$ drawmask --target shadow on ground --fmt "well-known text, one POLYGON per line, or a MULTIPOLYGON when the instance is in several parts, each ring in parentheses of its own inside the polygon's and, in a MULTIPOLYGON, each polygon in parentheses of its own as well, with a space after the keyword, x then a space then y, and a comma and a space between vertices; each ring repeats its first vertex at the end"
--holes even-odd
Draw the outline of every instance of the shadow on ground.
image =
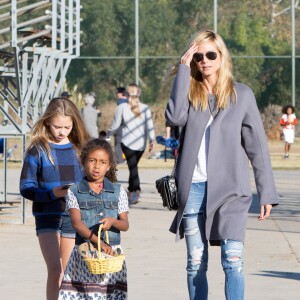
POLYGON ((287 272, 271 271, 262 271, 262 273, 254 274, 252 275, 263 276, 278 278, 282 278, 294 280, 300 281, 300 273, 287 272))

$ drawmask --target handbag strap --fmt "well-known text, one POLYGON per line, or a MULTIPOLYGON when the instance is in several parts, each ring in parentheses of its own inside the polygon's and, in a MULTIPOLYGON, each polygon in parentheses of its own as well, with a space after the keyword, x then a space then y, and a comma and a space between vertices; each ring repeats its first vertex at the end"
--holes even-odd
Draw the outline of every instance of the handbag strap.
POLYGON ((173 169, 170 176, 172 178, 174 178, 177 165, 178 158, 179 154, 177 154, 175 158, 173 169))

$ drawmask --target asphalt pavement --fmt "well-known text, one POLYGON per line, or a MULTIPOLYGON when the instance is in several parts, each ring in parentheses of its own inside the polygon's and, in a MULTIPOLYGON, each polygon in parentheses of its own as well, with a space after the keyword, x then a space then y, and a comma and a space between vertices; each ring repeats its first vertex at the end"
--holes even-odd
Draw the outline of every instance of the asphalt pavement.
MULTIPOLYGON (((125 252, 128 271, 128 300, 183 300, 188 299, 186 280, 186 253, 184 240, 175 244, 175 236, 168 231, 171 222, 175 214, 162 207, 162 202, 156 191, 154 183, 157 178, 170 173, 169 169, 140 169, 142 189, 140 202, 130 208, 129 218, 130 226, 129 230, 122 234, 122 245, 125 252)), ((253 179, 252 184, 254 196, 254 200, 249 212, 245 249, 245 258, 246 300, 251 300, 260 298, 266 300, 300 300, 300 171, 296 170, 290 171, 273 171, 281 204, 272 210, 272 217, 262 222, 257 221, 259 210, 253 179)), ((46 269, 35 234, 33 217, 31 215, 31 203, 26 201, 24 208, 26 213, 25 224, 13 224, 22 222, 21 205, 17 203, 20 199, 19 195, 11 195, 10 201, 17 202, 12 205, 0 205, 0 299, 11 300, 19 299, 28 300, 45 300, 46 269)), ((219 247, 209 247, 209 268, 208 272, 209 288, 209 299, 224 299, 224 275, 221 267, 219 247)), ((20 170, 14 169, 8 171, 8 192, 14 193, 18 191, 18 181, 20 170)), ((128 170, 121 167, 118 178, 127 187, 128 170)))

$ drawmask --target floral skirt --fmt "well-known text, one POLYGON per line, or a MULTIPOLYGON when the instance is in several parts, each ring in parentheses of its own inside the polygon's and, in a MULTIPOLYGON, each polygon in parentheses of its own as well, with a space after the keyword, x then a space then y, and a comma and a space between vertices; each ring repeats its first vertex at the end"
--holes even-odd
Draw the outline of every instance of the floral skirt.
POLYGON ((88 268, 82 257, 78 252, 76 246, 74 248, 65 271, 59 294, 59 300, 66 299, 86 299, 109 300, 123 300, 127 299, 127 272, 125 260, 121 271, 114 273, 109 273, 96 275, 91 273, 88 268))

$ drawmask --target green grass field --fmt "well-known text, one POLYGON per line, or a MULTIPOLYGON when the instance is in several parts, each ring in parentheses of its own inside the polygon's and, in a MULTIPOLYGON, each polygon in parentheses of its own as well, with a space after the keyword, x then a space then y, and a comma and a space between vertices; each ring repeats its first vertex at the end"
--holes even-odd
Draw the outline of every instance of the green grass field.
MULTIPOLYGON (((269 141, 269 148, 271 156, 272 165, 274 169, 300 169, 300 141, 296 141, 291 147, 291 150, 289 159, 284 159, 283 157, 284 141, 269 141)), ((168 158, 166 162, 164 159, 149 159, 152 153, 145 151, 144 155, 139 164, 139 168, 172 168, 174 160, 168 158)), ((9 168, 19 168, 22 166, 21 157, 21 152, 20 147, 17 147, 15 151, 12 155, 7 164, 9 168)), ((161 151, 165 148, 161 145, 155 144, 153 152, 161 151)), ((123 168, 127 168, 127 164, 118 165, 119 169, 123 168)), ((3 159, 0 162, 0 167, 3 168, 3 159)))

